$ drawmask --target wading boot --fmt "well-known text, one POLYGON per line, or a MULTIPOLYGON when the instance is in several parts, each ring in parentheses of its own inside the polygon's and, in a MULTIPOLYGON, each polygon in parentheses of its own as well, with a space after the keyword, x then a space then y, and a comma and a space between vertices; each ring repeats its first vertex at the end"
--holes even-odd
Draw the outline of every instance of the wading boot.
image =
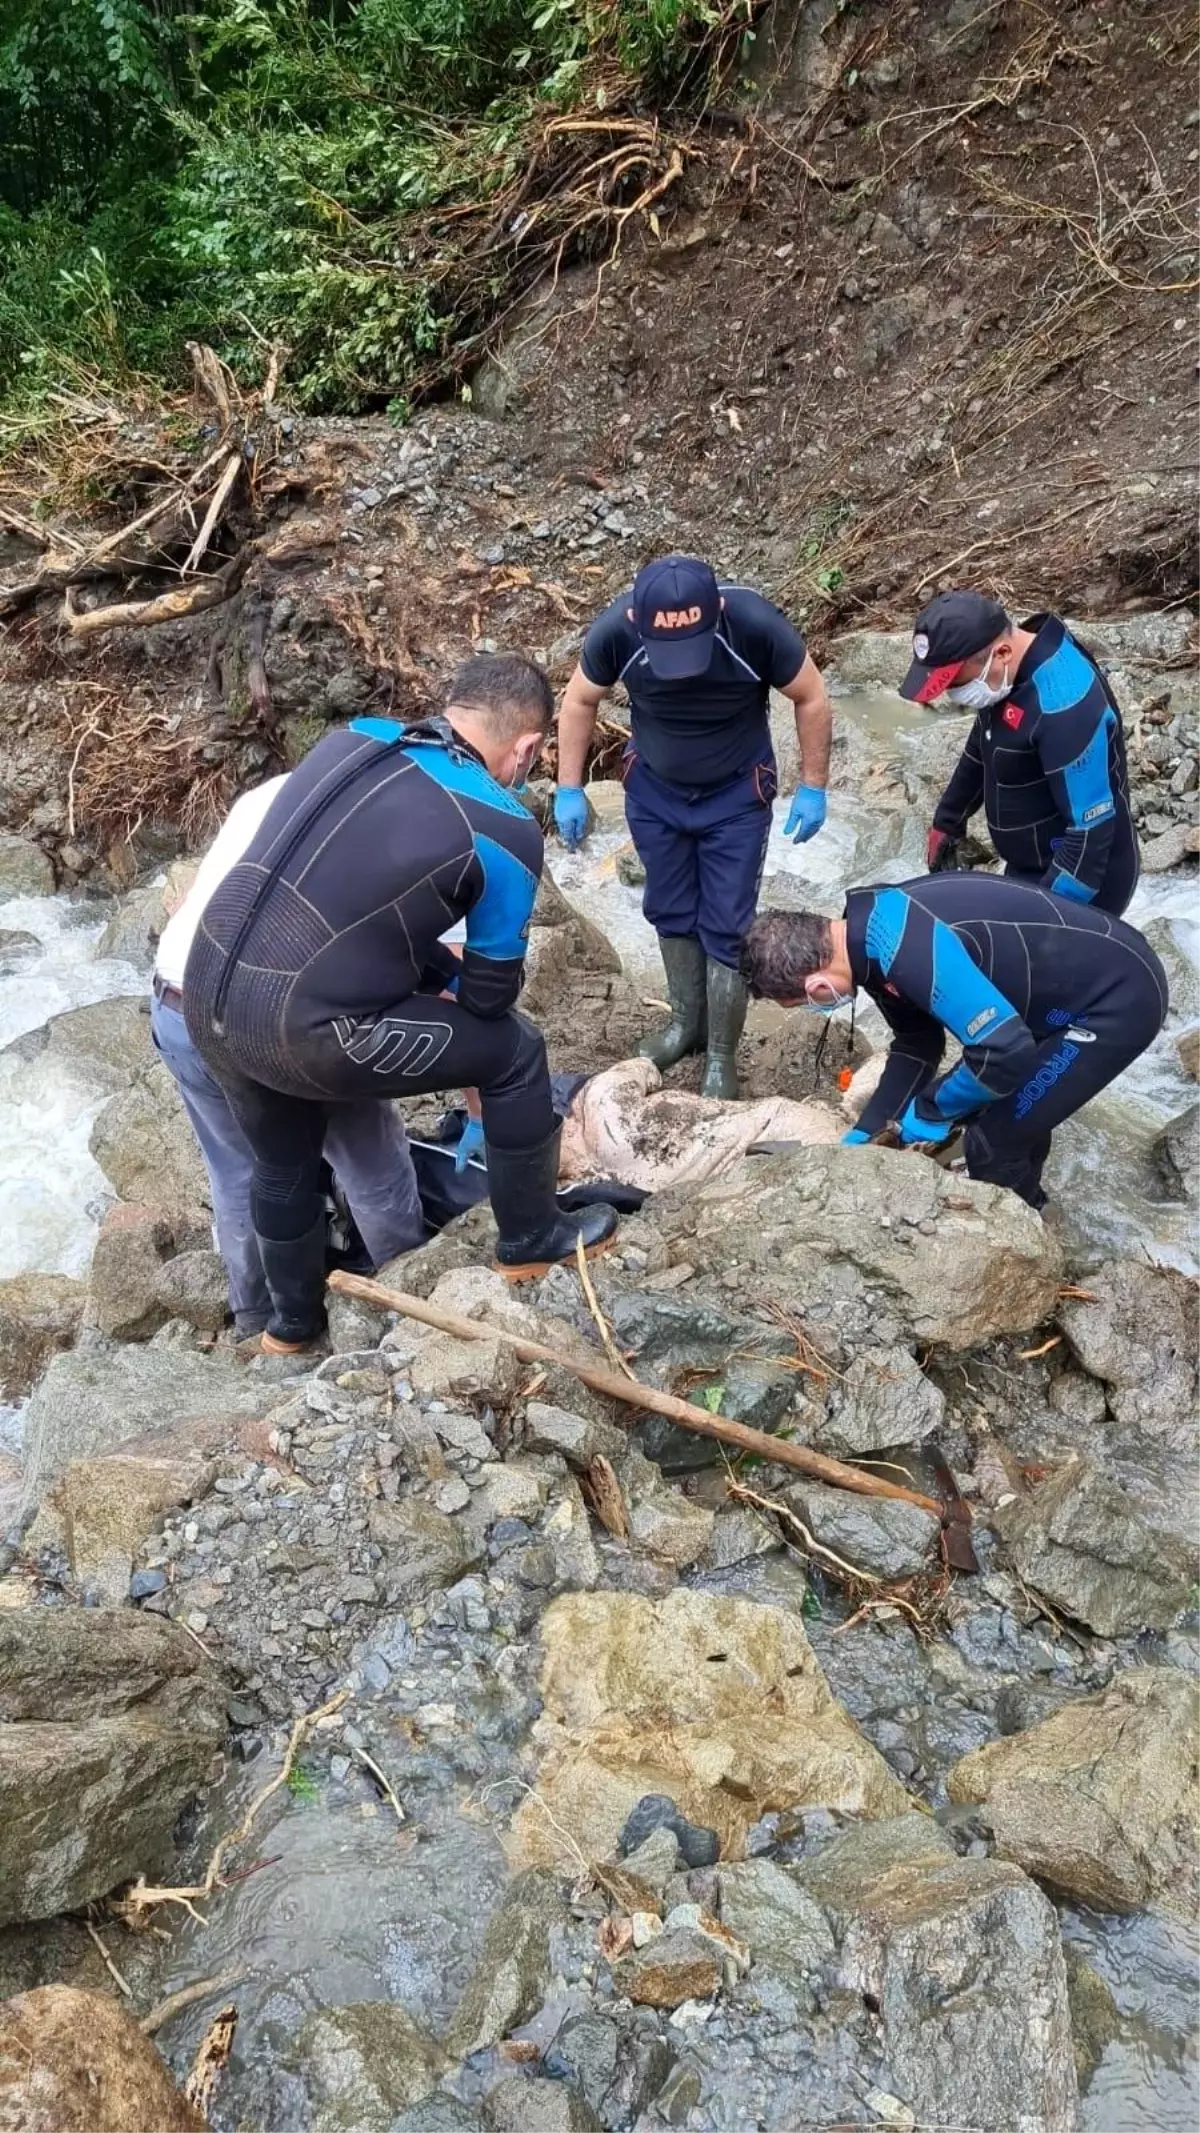
POLYGON ((736 1056, 746 1017, 748 1002, 748 989, 737 970, 711 960, 707 963, 707 1055, 701 1090, 703 1096, 734 1100, 738 1095, 736 1056))
POLYGON ((638 1045, 638 1055, 646 1057, 660 1070, 673 1066, 684 1057, 703 1049, 706 1029, 706 961, 700 941, 692 937, 660 936, 659 942, 671 1009, 671 1019, 663 1030, 644 1039, 638 1045))
POLYGON ((488 1189, 498 1228, 496 1267, 511 1282, 542 1276, 554 1264, 575 1262, 580 1236, 588 1258, 608 1248, 619 1226, 616 1211, 607 1205, 589 1205, 568 1215, 559 1208, 555 1195, 561 1128, 557 1124, 550 1136, 537 1147, 502 1150, 488 1143, 488 1189))
POLYGON ((261 1339, 261 1353, 271 1355, 304 1354, 324 1331, 327 1225, 324 1213, 308 1232, 296 1239, 280 1240, 258 1236, 259 1253, 272 1304, 271 1316, 261 1339))

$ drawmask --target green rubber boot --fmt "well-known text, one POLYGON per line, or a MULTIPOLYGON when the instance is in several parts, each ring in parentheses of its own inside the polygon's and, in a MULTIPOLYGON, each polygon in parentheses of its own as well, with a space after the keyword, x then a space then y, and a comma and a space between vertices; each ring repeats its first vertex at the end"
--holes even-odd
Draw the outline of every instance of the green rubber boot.
POLYGON ((707 965, 707 1055, 701 1093, 705 1097, 736 1099, 739 1093, 736 1058, 748 1008, 748 990, 739 973, 726 965, 710 960, 707 965))
POLYGON ((660 1070, 670 1067, 686 1056, 703 1048, 706 1034, 706 960, 700 942, 694 937, 660 936, 659 941, 671 1009, 671 1019, 663 1030, 642 1040, 638 1046, 638 1055, 646 1057, 660 1070))

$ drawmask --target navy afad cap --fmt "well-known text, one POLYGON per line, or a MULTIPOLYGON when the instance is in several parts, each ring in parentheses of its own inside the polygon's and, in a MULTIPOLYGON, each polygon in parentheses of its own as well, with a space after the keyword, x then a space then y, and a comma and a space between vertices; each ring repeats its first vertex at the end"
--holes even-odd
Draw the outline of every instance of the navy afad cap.
POLYGON ((1001 604, 973 590, 957 590, 938 595, 917 617, 914 627, 911 664, 898 692, 909 701, 928 705, 953 685, 964 664, 1003 634, 1009 621, 1001 604))
POLYGON ((665 679, 688 679, 704 674, 711 661, 715 635, 721 612, 721 597, 712 567, 697 559, 674 554, 646 566, 635 580, 632 596, 633 620, 654 676, 665 679))

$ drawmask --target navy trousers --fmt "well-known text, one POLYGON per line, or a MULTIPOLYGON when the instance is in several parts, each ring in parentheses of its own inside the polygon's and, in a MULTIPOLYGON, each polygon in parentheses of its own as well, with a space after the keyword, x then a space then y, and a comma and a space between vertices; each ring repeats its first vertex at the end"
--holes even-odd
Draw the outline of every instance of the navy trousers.
POLYGON ((646 873, 643 907, 645 917, 660 935, 698 937, 708 958, 736 969, 743 937, 755 914, 777 784, 775 762, 768 758, 737 779, 716 789, 693 790, 661 780, 629 749, 623 770, 628 828, 646 873))

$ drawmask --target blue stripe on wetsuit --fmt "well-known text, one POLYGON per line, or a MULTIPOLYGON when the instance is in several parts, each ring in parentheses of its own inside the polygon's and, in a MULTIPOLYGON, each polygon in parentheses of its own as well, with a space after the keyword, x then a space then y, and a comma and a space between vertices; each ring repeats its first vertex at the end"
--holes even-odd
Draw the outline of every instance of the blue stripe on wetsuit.
MULTIPOLYGON (((957 1037, 985 1074, 993 1064, 991 1049, 999 1036, 999 1062, 1007 1066, 1006 1054, 1022 1052, 1033 1041, 1022 1017, 974 961, 954 930, 915 905, 903 889, 889 888, 878 892, 865 928, 864 941, 868 954, 878 962, 886 979, 895 972, 905 998, 926 1011, 957 1037), (928 944, 929 970, 917 987, 917 943, 911 939, 912 963, 901 968, 901 952, 913 924, 928 944), (926 999, 913 997, 918 990, 926 991, 926 999)), ((965 1057, 923 1100, 941 1118, 960 1118, 992 1103, 1003 1090, 991 1088, 965 1057)), ((1013 1076, 1002 1068, 1001 1078, 1007 1087, 1013 1076)))

